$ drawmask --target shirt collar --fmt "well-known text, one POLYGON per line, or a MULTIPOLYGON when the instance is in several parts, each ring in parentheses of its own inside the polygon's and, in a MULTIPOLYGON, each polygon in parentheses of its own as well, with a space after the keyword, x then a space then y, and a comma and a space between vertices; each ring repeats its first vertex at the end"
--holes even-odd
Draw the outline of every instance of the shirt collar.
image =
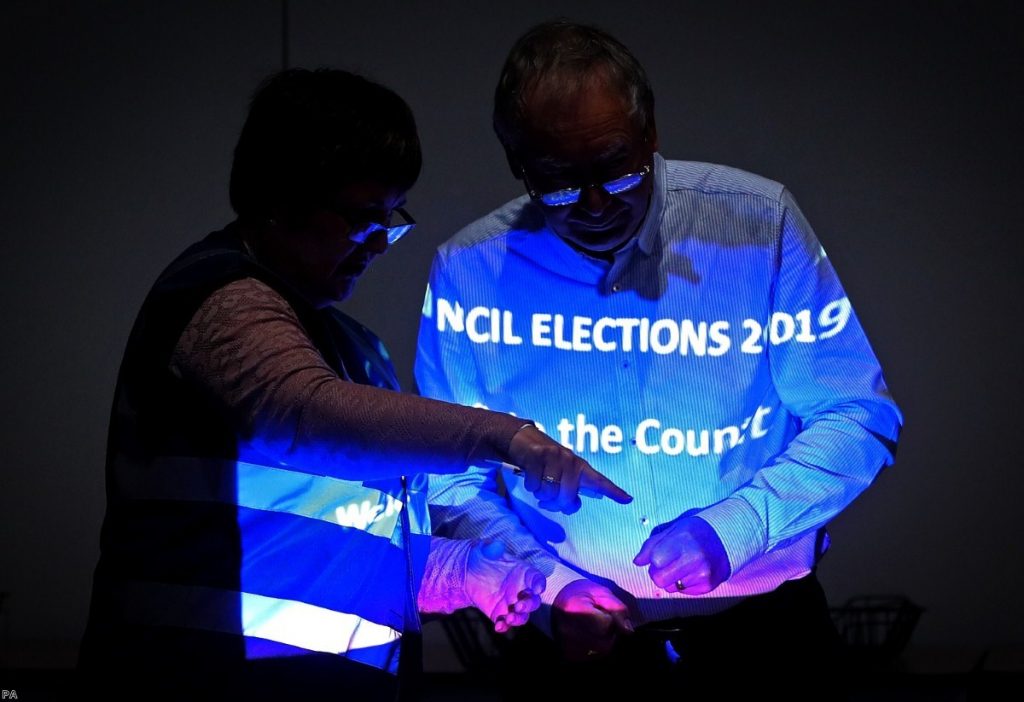
POLYGON ((635 238, 639 249, 645 254, 650 255, 653 250, 660 229, 663 210, 667 194, 666 173, 666 163, 659 153, 653 153, 653 169, 652 176, 654 180, 649 206, 641 227, 635 238))

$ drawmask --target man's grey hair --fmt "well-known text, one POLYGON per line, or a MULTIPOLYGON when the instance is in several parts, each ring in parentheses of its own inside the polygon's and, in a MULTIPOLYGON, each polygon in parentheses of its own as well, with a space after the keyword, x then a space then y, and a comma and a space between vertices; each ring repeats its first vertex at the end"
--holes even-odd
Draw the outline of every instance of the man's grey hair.
POLYGON ((508 151, 515 152, 519 150, 524 129, 526 100, 532 90, 543 81, 556 81, 558 88, 570 96, 586 89, 593 78, 601 72, 612 85, 620 89, 639 130, 646 131, 653 123, 654 97, 645 71, 640 63, 623 44, 602 29, 559 19, 535 26, 519 38, 512 48, 503 67, 495 93, 493 124, 496 134, 508 151))

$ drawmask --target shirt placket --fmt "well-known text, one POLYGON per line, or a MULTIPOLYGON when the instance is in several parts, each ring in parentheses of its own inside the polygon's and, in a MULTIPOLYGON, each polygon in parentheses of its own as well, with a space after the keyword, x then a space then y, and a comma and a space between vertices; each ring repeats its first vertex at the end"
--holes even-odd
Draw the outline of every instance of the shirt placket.
MULTIPOLYGON (((631 542, 636 543, 636 550, 649 537, 652 529, 662 521, 662 509, 659 502, 653 456, 637 451, 636 430, 641 421, 651 415, 652 408, 642 383, 645 355, 639 350, 638 337, 641 332, 637 327, 631 351, 624 351, 621 340, 613 354, 614 358, 615 398, 608 400, 623 431, 623 450, 620 464, 623 480, 627 483, 635 501, 622 508, 630 511, 631 542)), ((623 253, 626 258, 615 263, 604 286, 604 310, 606 315, 613 318, 637 318, 646 306, 637 302, 636 293, 619 281, 629 279, 628 270, 634 258, 643 255, 635 246, 623 253)), ((633 567, 629 561, 633 554, 624 560, 621 584, 634 593, 660 593, 650 580, 646 568, 633 567)))

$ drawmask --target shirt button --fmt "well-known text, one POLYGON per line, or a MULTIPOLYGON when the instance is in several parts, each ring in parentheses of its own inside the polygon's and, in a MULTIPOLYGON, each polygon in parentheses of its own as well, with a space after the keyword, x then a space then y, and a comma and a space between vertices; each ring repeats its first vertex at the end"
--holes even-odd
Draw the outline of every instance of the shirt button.
POLYGON ((642 525, 647 525, 649 520, 648 519, 646 516, 645 517, 641 517, 640 521, 642 525))
POLYGON ((621 291, 621 285, 617 283, 614 283, 611 288, 613 292, 617 292, 621 291))

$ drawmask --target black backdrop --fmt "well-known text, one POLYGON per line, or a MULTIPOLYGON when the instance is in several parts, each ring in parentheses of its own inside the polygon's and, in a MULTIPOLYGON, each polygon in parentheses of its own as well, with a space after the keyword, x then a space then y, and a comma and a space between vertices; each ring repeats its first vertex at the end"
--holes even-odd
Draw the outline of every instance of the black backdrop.
MULTIPOLYGON (((534 22, 560 15, 603 25, 631 46, 648 69, 656 92, 661 151, 666 157, 721 162, 756 172, 789 185, 830 253, 908 419, 897 465, 833 524, 834 547, 820 574, 834 602, 856 593, 902 592, 928 608, 916 635, 919 643, 980 647, 1024 639, 1022 528, 1015 513, 1024 485, 1018 440, 1022 314, 1019 205, 1022 182, 1022 11, 1013 2, 721 2, 525 1, 511 3, 290 0, 288 42, 293 65, 329 64, 359 70, 395 88, 412 104, 420 124, 427 163, 408 205, 422 225, 369 271, 347 309, 384 337, 408 386, 419 309, 432 250, 460 226, 520 192, 489 129, 490 97, 501 61, 514 38, 534 22)), ((0 438, 0 591, 11 593, 0 632, 7 644, 25 639, 75 641, 82 631, 103 508, 102 463, 105 428, 115 373, 132 318, 155 273, 183 246, 230 219, 226 188, 231 153, 252 87, 281 63, 282 14, 279 0, 152 2, 5 2, 0 9, 0 219, 3 351, 0 438)))

